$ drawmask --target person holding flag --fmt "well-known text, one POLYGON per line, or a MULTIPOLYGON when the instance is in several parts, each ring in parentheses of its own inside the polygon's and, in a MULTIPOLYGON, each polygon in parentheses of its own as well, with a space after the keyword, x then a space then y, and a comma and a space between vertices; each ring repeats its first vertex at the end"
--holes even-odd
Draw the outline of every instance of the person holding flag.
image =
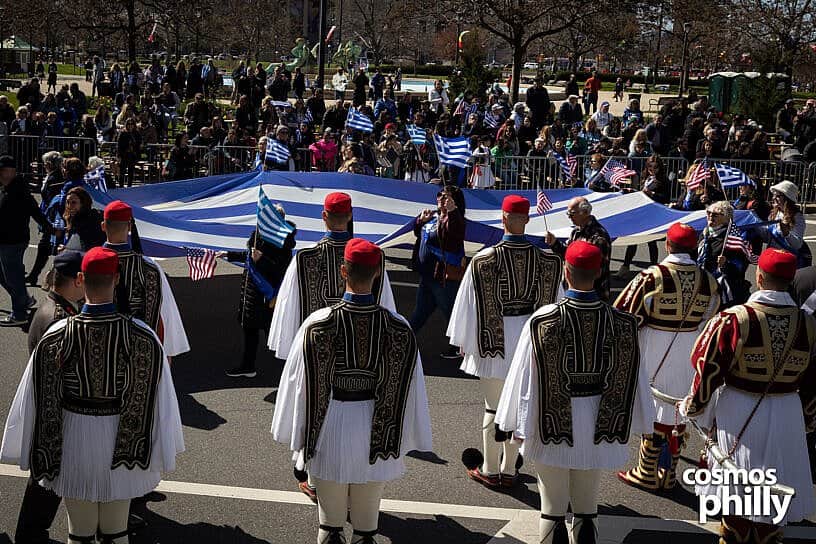
POLYGON ((247 249, 243 251, 218 252, 216 256, 244 266, 238 309, 238 318, 243 334, 243 350, 240 364, 226 370, 226 376, 252 378, 256 376, 256 356, 261 330, 269 331, 279 289, 290 262, 295 245, 296 225, 290 221, 285 220, 285 210, 278 204, 273 204, 275 215, 281 222, 285 222, 291 229, 281 245, 280 238, 265 239, 258 228, 253 231, 247 242, 247 249))
POLYGON ((289 142, 290 130, 285 124, 279 124, 276 129, 274 137, 268 137, 266 144, 266 153, 264 159, 264 170, 270 170, 289 171, 294 170, 293 152, 289 142))
MULTIPOLYGON (((299 250, 288 266, 281 283, 275 310, 272 315, 267 345, 277 358, 286 360, 290 351, 296 347, 293 343, 300 326, 313 312, 336 304, 342 299, 345 285, 339 269, 347 242, 352 238, 352 201, 349 194, 333 191, 325 196, 322 219, 326 227, 326 235, 313 246, 299 250)), ((372 292, 375 302, 389 310, 396 311, 393 295, 383 261, 381 265, 382 269, 374 283, 372 292)), ((302 470, 295 470, 301 491, 314 501, 316 496, 314 484, 302 470)))
POLYGON ((812 264, 812 255, 808 245, 804 242, 805 226, 805 218, 797 204, 799 196, 799 188, 793 183, 786 180, 770 187, 772 210, 768 216, 777 223, 756 228, 757 235, 766 243, 768 248, 776 248, 786 250, 797 257, 797 268, 803 268, 812 264))
POLYGON ((501 242, 478 252, 468 267, 458 291, 447 330, 451 344, 461 348, 465 358, 460 368, 467 374, 478 377, 485 401, 482 431, 482 451, 471 448, 466 449, 462 457, 470 478, 490 488, 512 488, 516 482, 518 445, 508 433, 496 432, 494 424, 495 413, 509 367, 524 324, 532 313, 545 304, 551 304, 564 297, 561 287, 562 262, 560 258, 533 245, 524 234, 529 219, 530 201, 518 195, 507 195, 502 202, 502 224, 505 232, 501 242))
MULTIPOLYGON (((697 255, 697 262, 700 267, 713 275, 720 287, 721 299, 720 309, 724 309, 736 304, 742 304, 747 300, 750 292, 750 283, 745 280, 746 271, 749 264, 749 256, 741 249, 735 249, 733 245, 726 244, 729 233, 735 230, 733 223, 733 207, 726 201, 720 201, 709 205, 706 211, 707 225, 700 234, 698 242, 697 255)), ((742 236, 737 229, 737 237, 742 236)))

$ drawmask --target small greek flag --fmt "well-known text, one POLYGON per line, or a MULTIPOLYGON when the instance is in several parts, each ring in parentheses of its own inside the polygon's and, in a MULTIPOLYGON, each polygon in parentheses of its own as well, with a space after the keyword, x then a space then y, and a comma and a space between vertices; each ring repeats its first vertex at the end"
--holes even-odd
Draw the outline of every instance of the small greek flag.
POLYGON ((285 241, 288 235, 293 232, 293 228, 288 224, 265 194, 261 186, 259 189, 259 198, 257 206, 257 225, 258 231, 262 239, 279 247, 283 247, 285 241))
POLYGON ((288 163, 290 156, 290 152, 288 146, 275 139, 271 138, 267 140, 266 156, 266 160, 270 160, 280 164, 288 163))
POLYGON ((274 107, 280 108, 291 107, 292 105, 290 102, 286 101, 280 101, 272 100, 271 102, 274 107))
POLYGON ((574 175, 573 171, 570 164, 568 162, 562 155, 555 151, 553 151, 553 156, 560 167, 563 173, 565 178, 569 179, 573 177, 574 175))
POLYGON ((414 125, 407 125, 407 131, 409 135, 411 142, 416 146, 420 146, 425 144, 426 142, 427 135, 425 130, 414 125))
POLYGON ((104 165, 101 165, 86 173, 83 180, 89 185, 102 192, 107 192, 108 190, 106 185, 104 165))
POLYGON ((313 115, 311 109, 307 108, 304 117, 304 121, 310 125, 314 123, 314 120, 313 115))
POLYGON ((465 168, 467 167, 467 161, 471 156, 468 139, 464 137, 452 138, 445 138, 434 133, 434 141, 439 159, 440 164, 465 168))
POLYGON ((722 188, 745 185, 756 186, 755 182, 749 178, 747 174, 737 168, 719 163, 715 163, 715 168, 721 184, 722 188))
POLYGON ((355 108, 351 107, 349 110, 346 121, 347 126, 357 130, 370 133, 374 130, 373 122, 365 115, 361 113, 355 108))
POLYGON ((484 116, 484 123, 486 127, 493 128, 498 128, 499 124, 499 119, 495 116, 489 111, 487 111, 484 116))

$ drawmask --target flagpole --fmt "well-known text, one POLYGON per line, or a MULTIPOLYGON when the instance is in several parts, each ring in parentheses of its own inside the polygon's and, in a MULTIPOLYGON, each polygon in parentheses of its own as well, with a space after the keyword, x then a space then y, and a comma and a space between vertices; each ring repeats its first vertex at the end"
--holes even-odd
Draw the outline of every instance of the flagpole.
POLYGON ((720 257, 724 256, 724 254, 726 247, 727 239, 730 232, 732 226, 733 220, 729 220, 728 229, 727 229, 725 238, 723 240, 723 246, 720 255, 719 254, 720 257))
MULTIPOLYGON (((440 160, 440 156, 437 144, 438 133, 434 132, 432 139, 437 156, 437 160, 441 168, 442 164, 440 160)), ((443 187, 445 184, 445 179, 444 172, 440 169, 440 177, 443 187)), ((417 151, 418 155, 420 153, 417 151)), ((421 163, 421 157, 420 160, 421 163)))

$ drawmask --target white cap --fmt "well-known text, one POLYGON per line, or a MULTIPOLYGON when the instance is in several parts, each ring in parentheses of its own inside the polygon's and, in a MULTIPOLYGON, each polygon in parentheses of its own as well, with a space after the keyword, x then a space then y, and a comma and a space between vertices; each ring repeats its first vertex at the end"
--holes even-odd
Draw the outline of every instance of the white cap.
POLYGON ((770 187, 770 191, 779 193, 786 197, 789 200, 795 203, 798 201, 799 191, 798 187, 793 183, 786 180, 781 182, 770 187))

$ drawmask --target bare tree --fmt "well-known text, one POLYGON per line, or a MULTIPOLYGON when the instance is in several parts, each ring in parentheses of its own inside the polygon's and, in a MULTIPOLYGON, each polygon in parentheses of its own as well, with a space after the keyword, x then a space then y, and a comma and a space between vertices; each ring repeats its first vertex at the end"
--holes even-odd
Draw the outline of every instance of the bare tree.
POLYGON ((513 63, 511 89, 512 100, 517 102, 521 68, 524 62, 529 46, 534 42, 560 33, 574 26, 581 19, 590 19, 605 13, 614 13, 622 3, 616 0, 598 0, 586 3, 566 3, 556 0, 496 0, 492 2, 486 2, 482 0, 466 0, 468 14, 473 14, 476 23, 508 44, 512 50, 513 63))

